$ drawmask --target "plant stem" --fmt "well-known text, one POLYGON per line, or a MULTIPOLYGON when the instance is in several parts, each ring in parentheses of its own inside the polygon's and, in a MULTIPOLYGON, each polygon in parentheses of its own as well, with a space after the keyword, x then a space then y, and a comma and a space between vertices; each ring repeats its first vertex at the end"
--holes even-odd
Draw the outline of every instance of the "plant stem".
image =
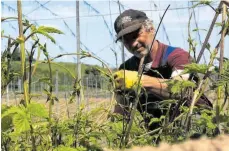
POLYGON ((37 64, 38 64, 41 52, 40 47, 36 48, 39 49, 36 51, 38 51, 36 60, 34 64, 34 67, 32 72, 32 76, 33 76, 36 70, 37 64))
POLYGON ((30 126, 30 130, 32 142, 32 147, 33 145, 32 150, 32 151, 36 151, 36 149, 35 138, 33 128, 31 124, 30 126))
MULTIPOLYGON (((14 41, 16 41, 16 39, 12 38, 9 36, 1 35, 2 38, 5 38, 10 39, 14 41)), ((8 47, 9 47, 9 46, 8 45, 8 47)))
POLYGON ((143 58, 141 58, 138 71, 138 86, 136 90, 135 91, 136 98, 134 104, 134 105, 131 111, 130 120, 127 127, 126 131, 125 131, 123 139, 125 144, 127 144, 129 139, 129 134, 131 130, 135 115, 137 108, 138 103, 139 101, 139 97, 141 90, 140 83, 141 79, 141 75, 143 71, 143 67, 142 66, 144 62, 145 58, 144 56, 143 58))
MULTIPOLYGON (((145 68, 145 66, 146 64, 143 65, 145 58, 146 57, 142 57, 140 61, 139 67, 138 70, 138 79, 137 88, 135 90, 135 94, 136 96, 134 104, 132 108, 131 109, 130 121, 129 122, 127 128, 127 130, 125 131, 123 139, 124 139, 124 145, 126 145, 128 143, 129 139, 129 134, 131 130, 135 114, 136 110, 137 110, 137 106, 139 102, 139 97, 141 90, 140 83, 143 72, 145 68)), ((161 17, 160 22, 155 34, 154 35, 152 42, 150 46, 148 46, 148 52, 146 56, 151 55, 154 42, 158 31, 164 17, 167 11, 170 6, 170 4, 169 4, 163 14, 162 19, 161 17)), ((125 71, 124 73, 124 78, 125 76, 125 71)))
POLYGON ((1 22, 5 22, 4 21, 9 19, 13 19, 17 20, 19 18, 15 17, 1 17, 1 22))
MULTIPOLYGON (((52 84, 52 75, 51 64, 48 56, 47 56, 49 68, 49 72, 50 84, 49 88, 50 96, 52 96, 52 87, 53 89, 52 84)), ((48 99, 49 103, 49 121, 51 125, 52 111, 52 101, 54 101, 49 99, 51 98, 48 98, 49 100, 48 99)))
POLYGON ((31 95, 31 89, 32 75, 32 64, 34 53, 35 46, 37 45, 39 41, 35 41, 35 42, 32 47, 29 56, 28 54, 29 62, 29 88, 28 86, 29 92, 29 104, 31 99, 30 93, 31 95))
POLYGON ((192 56, 190 55, 191 51, 193 51, 194 59, 195 62, 196 60, 196 52, 193 45, 193 40, 191 36, 190 30, 190 26, 192 15, 192 13, 191 13, 189 18, 188 25, 188 35, 189 49, 189 56, 192 56))
MULTIPOLYGON (((28 97, 28 83, 26 77, 26 66, 25 49, 25 41, 23 33, 22 15, 22 11, 21 0, 17 0, 18 17, 19 34, 20 45, 21 61, 21 73, 23 81, 23 86, 24 96, 25 106, 26 108, 29 102, 28 101, 29 98, 28 97)), ((32 151, 36 151, 35 139, 33 135, 33 129, 31 123, 30 125, 31 131, 30 131, 32 139, 32 151)))
POLYGON ((26 68, 25 51, 25 41, 23 33, 22 15, 21 2, 21 0, 17 0, 18 17, 19 34, 20 45, 21 61, 21 72, 23 84, 24 97, 25 105, 26 107, 28 104, 28 89, 26 75, 26 70, 25 66, 26 68))
MULTIPOLYGON (((194 95, 192 99, 190 109, 189 107, 189 112, 186 119, 187 119, 186 122, 186 128, 187 130, 190 125, 191 119, 191 118, 193 111, 194 106, 196 102, 198 99, 199 94, 204 90, 201 91, 202 85, 203 85, 205 81, 208 77, 211 72, 211 68, 213 64, 213 62, 215 58, 218 53, 218 50, 221 43, 221 38, 213 51, 211 55, 210 62, 208 64, 208 68, 203 78, 200 82, 197 89, 194 91, 194 95)), ((216 106, 216 114, 220 114, 219 113, 219 109, 218 106, 216 106)), ((223 37, 225 37, 226 33, 224 33, 223 37)), ((218 116, 216 115, 216 116, 216 118, 220 116, 218 115, 218 116)), ((219 119, 215 119, 217 120, 219 119)))

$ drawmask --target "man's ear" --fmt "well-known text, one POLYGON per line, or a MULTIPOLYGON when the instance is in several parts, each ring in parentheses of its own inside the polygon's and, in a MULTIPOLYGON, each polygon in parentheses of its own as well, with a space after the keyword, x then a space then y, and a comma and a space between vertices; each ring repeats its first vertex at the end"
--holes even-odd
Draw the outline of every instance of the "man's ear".
POLYGON ((151 31, 154 35, 156 31, 155 30, 152 26, 150 29, 150 33, 151 31))
POLYGON ((155 33, 155 29, 152 27, 148 29, 145 29, 146 33, 147 32, 155 33))

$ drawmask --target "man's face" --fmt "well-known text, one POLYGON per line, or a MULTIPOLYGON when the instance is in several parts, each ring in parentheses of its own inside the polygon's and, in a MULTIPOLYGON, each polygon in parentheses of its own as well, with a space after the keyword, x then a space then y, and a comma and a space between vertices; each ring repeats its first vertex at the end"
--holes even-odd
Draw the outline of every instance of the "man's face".
POLYGON ((148 31, 144 28, 142 28, 138 30, 123 36, 123 41, 124 45, 128 50, 129 52, 133 54, 139 58, 141 58, 146 55, 151 44, 153 39, 153 29, 149 31, 148 31))

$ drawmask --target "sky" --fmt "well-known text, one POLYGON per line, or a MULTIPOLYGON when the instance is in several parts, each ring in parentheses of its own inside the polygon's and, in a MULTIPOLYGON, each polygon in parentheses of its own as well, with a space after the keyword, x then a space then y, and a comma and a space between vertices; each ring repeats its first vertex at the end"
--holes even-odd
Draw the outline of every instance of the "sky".
MULTIPOLYGON (((80 32, 81 48, 92 53, 101 59, 111 67, 116 67, 115 56, 111 49, 115 50, 118 56, 118 66, 122 63, 121 43, 114 43, 114 41, 116 34, 113 25, 115 20, 119 14, 119 6, 116 0, 102 1, 80 1, 80 32)), ((31 0, 22 2, 22 11, 26 18, 32 23, 36 23, 37 26, 49 26, 57 28, 65 33, 62 35, 55 34, 51 35, 56 39, 56 44, 53 44, 50 40, 40 35, 40 43, 47 43, 47 49, 51 57, 66 53, 73 53, 77 51, 76 36, 76 1, 52 1, 54 0, 45 1, 31 0)), ((170 10, 168 10, 163 20, 163 24, 160 28, 156 39, 166 44, 170 44, 173 46, 180 47, 188 51, 189 47, 187 40, 188 38, 188 26, 189 14, 194 11, 192 9, 171 9, 173 8, 182 8, 191 6, 191 3, 187 1, 168 1, 162 0, 160 1, 144 0, 139 1, 121 0, 121 12, 128 9, 135 9, 144 11, 153 22, 157 29, 160 20, 160 16, 162 16, 165 9, 170 3, 170 10)), ((197 55, 201 47, 200 42, 203 43, 215 13, 209 6, 203 6, 194 9, 196 19, 199 29, 207 29, 205 30, 200 30, 200 41, 197 32, 192 32, 192 30, 196 28, 194 17, 192 17, 191 24, 191 34, 193 39, 198 43, 197 48, 197 55)), ((17 5, 16 1, 2 1, 1 6, 1 17, 17 16, 17 5)), ((4 34, 16 38, 18 35, 18 23, 15 21, 1 23, 1 29, 4 30, 4 34)), ((220 27, 214 29, 210 37, 210 41, 212 48, 216 45, 220 37, 220 27)), ((67 62, 76 62, 76 56, 65 56, 56 60, 56 61, 67 62)), ((102 65, 98 61, 92 58, 85 58, 80 61, 86 64, 93 64, 102 65)), ((229 57, 229 39, 228 36, 225 40, 225 57, 229 57)), ((204 58, 208 63, 210 56, 209 52, 205 51, 204 56, 201 61, 201 63, 205 63, 204 58)), ((3 51, 7 43, 6 39, 2 39, 1 51, 3 51)), ((132 55, 125 49, 125 61, 132 55)), ((212 5, 215 9, 218 5, 218 1, 214 1, 212 5)), ((31 42, 29 41, 25 43, 28 48, 31 48, 31 42)), ((217 22, 221 22, 221 15, 219 15, 217 22)), ((45 58, 42 54, 41 59, 45 58)))

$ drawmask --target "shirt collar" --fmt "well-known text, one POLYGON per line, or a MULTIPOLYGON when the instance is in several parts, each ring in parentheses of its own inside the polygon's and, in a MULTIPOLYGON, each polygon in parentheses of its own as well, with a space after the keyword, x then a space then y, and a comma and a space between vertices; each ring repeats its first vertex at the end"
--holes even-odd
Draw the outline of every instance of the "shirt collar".
POLYGON ((153 56, 155 54, 151 53, 151 58, 153 61, 152 67, 153 68, 158 68, 160 66, 161 60, 165 50, 166 50, 167 46, 167 45, 164 44, 157 40, 158 44, 158 50, 157 50, 155 59, 153 60, 153 56))

